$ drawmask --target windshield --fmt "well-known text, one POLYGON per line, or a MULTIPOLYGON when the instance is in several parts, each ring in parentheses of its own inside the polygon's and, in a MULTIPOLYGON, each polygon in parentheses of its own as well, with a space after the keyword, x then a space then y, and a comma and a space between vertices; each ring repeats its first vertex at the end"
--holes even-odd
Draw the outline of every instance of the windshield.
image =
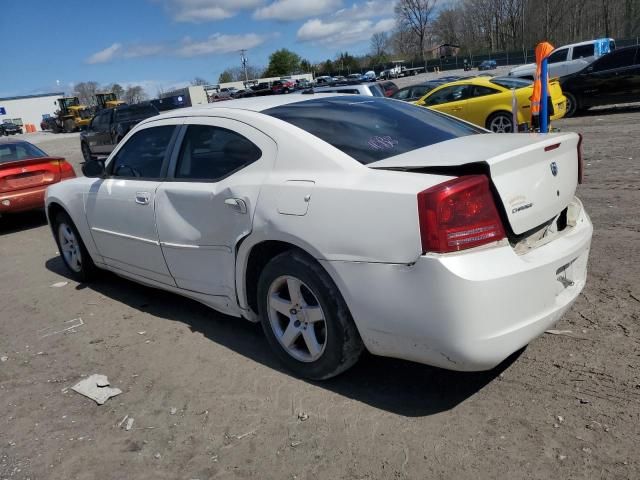
POLYGON ((30 143, 24 142, 18 142, 14 143, 0 143, 0 164, 34 158, 46 157, 47 154, 30 143))
POLYGON ((133 120, 138 119, 144 119, 158 114, 156 108, 151 105, 132 105, 127 107, 117 109, 116 112, 115 121, 118 122, 133 120))
POLYGON ((373 97, 358 98, 348 96, 316 99, 289 104, 265 110, 262 113, 281 119, 302 129, 330 144, 363 164, 367 164, 440 142, 468 135, 483 133, 481 129, 429 109, 397 101, 373 97))
POLYGON ((516 89, 531 86, 534 81, 525 79, 509 77, 493 77, 490 82, 503 87, 510 89, 514 88, 516 89))

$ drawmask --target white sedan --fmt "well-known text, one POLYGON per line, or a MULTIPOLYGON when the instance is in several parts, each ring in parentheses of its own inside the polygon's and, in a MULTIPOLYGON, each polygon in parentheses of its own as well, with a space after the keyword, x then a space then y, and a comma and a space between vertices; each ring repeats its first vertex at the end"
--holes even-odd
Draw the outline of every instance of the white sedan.
POLYGON ((584 285, 593 226, 575 193, 583 168, 578 134, 494 134, 442 114, 391 99, 314 94, 251 98, 167 112, 139 123, 104 162, 86 163, 83 177, 50 186, 46 196, 46 212, 64 262, 76 280, 88 281, 97 269, 108 269, 125 278, 193 298, 226 314, 262 323, 267 340, 279 358, 297 375, 314 379, 329 378, 354 365, 364 348, 377 355, 401 358, 455 370, 488 370, 553 326, 576 299, 584 285))

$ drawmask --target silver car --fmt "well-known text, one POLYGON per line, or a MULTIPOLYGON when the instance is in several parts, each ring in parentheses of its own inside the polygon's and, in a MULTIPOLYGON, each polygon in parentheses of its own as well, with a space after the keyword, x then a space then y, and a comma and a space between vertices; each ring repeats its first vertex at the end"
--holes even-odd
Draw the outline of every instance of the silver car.
POLYGON ((313 88, 315 93, 331 93, 352 94, 368 96, 385 97, 384 92, 380 86, 374 83, 368 84, 357 84, 349 85, 329 86, 313 88))

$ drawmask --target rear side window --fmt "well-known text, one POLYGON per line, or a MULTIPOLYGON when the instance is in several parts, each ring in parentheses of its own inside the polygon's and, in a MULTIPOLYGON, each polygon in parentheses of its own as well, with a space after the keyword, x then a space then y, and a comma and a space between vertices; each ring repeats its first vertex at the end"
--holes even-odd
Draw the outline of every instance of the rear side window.
POLYGON ((588 44, 584 45, 573 47, 572 59, 577 59, 594 56, 595 44, 588 44))
POLYGON ((124 177, 142 179, 156 179, 161 177, 162 167, 165 157, 175 126, 169 125, 143 129, 135 133, 120 149, 111 163, 110 168, 112 177, 124 177))
POLYGON ((497 93, 501 93, 497 90, 489 87, 482 86, 479 86, 475 85, 477 86, 473 86, 471 94, 473 98, 487 96, 487 95, 491 95, 497 93))
POLYGON ((182 179, 206 181, 217 181, 250 164, 259 159, 262 155, 261 150, 249 140, 236 132, 223 128, 205 125, 189 125, 181 147, 175 174, 175 179, 182 179))
POLYGON ((483 130, 434 111, 407 103, 371 97, 334 97, 297 102, 269 109, 262 112, 292 124, 323 140, 363 164, 368 164, 430 145, 460 137, 485 132, 483 130))

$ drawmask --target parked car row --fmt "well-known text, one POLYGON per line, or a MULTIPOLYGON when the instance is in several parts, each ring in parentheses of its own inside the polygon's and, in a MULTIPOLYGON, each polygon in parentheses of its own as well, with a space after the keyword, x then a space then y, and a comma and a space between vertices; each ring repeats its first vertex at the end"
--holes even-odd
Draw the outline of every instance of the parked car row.
MULTIPOLYGON (((533 82, 526 80, 508 77, 484 77, 480 76, 448 83, 439 86, 429 91, 415 103, 419 105, 443 112, 485 128, 497 133, 512 133, 518 131, 518 126, 522 124, 528 124, 530 120, 531 97, 533 93, 533 82), (515 124, 512 106, 514 91, 517 103, 516 123, 515 124)), ((557 80, 552 80, 550 84, 550 116, 552 120, 562 118, 566 111, 566 99, 557 80)))

